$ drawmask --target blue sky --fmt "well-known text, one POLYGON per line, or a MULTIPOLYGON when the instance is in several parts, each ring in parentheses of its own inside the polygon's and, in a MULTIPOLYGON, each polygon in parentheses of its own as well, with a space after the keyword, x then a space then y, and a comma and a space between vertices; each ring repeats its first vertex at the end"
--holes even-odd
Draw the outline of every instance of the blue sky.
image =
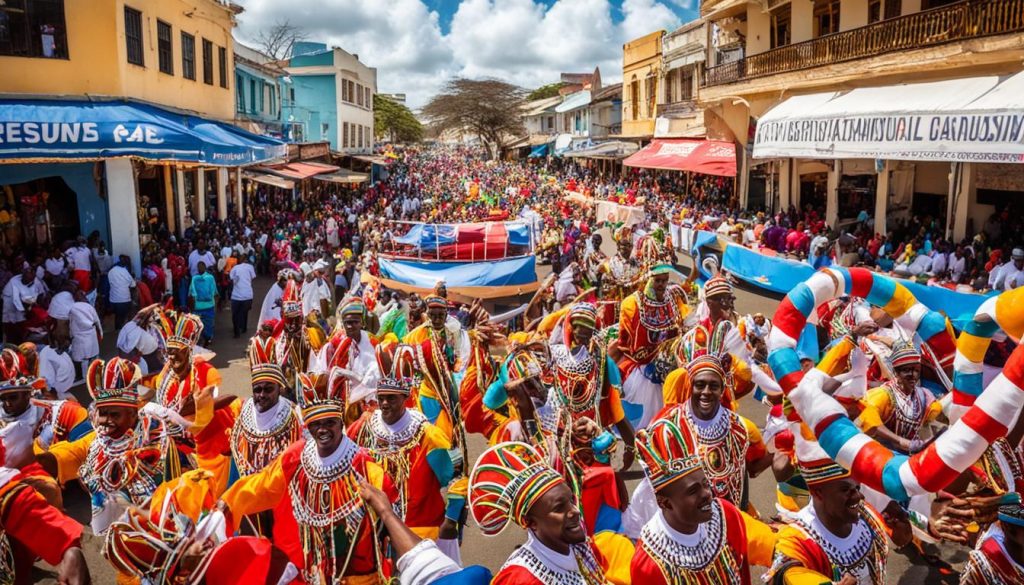
POLYGON ((359 55, 362 62, 378 69, 377 88, 379 92, 407 94, 410 107, 422 107, 451 77, 499 78, 531 89, 558 80, 560 72, 587 72, 599 66, 605 83, 621 80, 622 43, 660 29, 670 31, 696 17, 696 0, 238 0, 245 10, 239 17, 238 39, 251 42, 259 32, 285 20, 302 30, 307 40, 324 42, 359 55))
MULTIPOLYGON (((462 0, 422 0, 425 5, 438 13, 440 28, 443 34, 448 34, 452 20, 462 0)), ((670 9, 685 23, 696 18, 697 10, 688 6, 697 6, 697 0, 690 2, 683 1, 673 2, 662 2, 670 9)), ((613 22, 620 23, 624 17, 622 9, 623 0, 611 0, 613 22)), ((548 6, 555 4, 556 0, 537 0, 537 4, 548 6)))

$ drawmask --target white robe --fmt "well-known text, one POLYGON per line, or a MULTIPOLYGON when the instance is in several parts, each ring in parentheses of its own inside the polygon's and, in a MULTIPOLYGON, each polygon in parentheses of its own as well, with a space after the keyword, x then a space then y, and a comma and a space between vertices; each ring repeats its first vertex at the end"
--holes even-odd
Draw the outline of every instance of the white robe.
POLYGON ((281 319, 281 307, 277 304, 283 296, 283 289, 276 281, 266 294, 261 309, 260 324, 268 321, 281 319))

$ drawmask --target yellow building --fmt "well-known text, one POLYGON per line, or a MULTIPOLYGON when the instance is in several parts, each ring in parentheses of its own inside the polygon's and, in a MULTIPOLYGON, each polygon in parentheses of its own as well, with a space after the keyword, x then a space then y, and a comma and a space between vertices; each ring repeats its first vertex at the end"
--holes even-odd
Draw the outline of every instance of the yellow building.
POLYGON ((825 208, 828 223, 842 227, 865 210, 875 219, 875 231, 885 231, 895 217, 932 214, 946 220, 947 235, 959 239, 967 233, 969 219, 977 229, 991 214, 1000 193, 1024 192, 1024 172, 1019 165, 987 163, 980 160, 1021 160, 1010 143, 992 150, 975 150, 968 144, 944 142, 924 131, 913 135, 906 131, 967 114, 971 97, 1003 85, 1000 95, 1013 94, 1005 84, 1018 84, 1024 56, 1024 0, 704 0, 700 9, 712 35, 699 96, 709 137, 732 140, 742 147, 741 194, 768 191, 767 200, 749 203, 776 209, 808 205, 825 208), (852 130, 871 118, 880 130, 893 129, 891 140, 870 140, 852 130), (947 103, 936 103, 936 93, 948 97, 947 103), (750 181, 765 182, 749 190, 750 181))
MULTIPOLYGON (((50 2, 27 1, 29 11, 25 21, 27 32, 5 43, 0 39, 0 94, 81 95, 125 97, 192 111, 211 118, 228 121, 234 118, 232 38, 236 5, 216 0, 101 0, 50 2), (31 13, 34 5, 63 6, 63 13, 51 9, 45 16, 31 13), (52 33, 35 35, 34 30, 48 26, 52 33)), ((12 21, 12 30, 21 23, 12 21)))
POLYGON ((623 44, 622 137, 644 140, 653 137, 657 113, 657 105, 658 87, 662 63, 662 39, 665 32, 660 30, 623 44))
POLYGON ((177 233, 212 213, 224 219, 232 203, 240 216, 242 209, 240 167, 280 156, 285 150, 281 142, 251 135, 229 125, 235 114, 234 68, 232 32, 240 7, 226 0, 7 0, 0 37, 0 206, 14 213, 19 225, 7 231, 15 246, 44 247, 77 235, 98 232, 113 252, 128 254, 139 268, 140 252, 161 224, 177 233), (45 205, 22 205, 20 201, 43 201, 45 205))

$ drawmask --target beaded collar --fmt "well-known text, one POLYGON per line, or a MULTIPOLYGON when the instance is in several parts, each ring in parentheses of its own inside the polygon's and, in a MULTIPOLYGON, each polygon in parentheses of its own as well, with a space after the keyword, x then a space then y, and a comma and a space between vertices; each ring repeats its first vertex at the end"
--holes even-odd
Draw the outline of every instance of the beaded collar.
POLYGON ((343 437, 342 442, 335 453, 326 458, 321 458, 317 451, 315 441, 307 440, 300 457, 300 468, 288 484, 295 518, 299 524, 319 528, 330 527, 340 523, 349 537, 354 536, 366 514, 365 508, 358 493, 357 474, 352 467, 353 460, 358 451, 358 446, 347 437, 343 437))
POLYGON ((233 459, 240 475, 244 477, 264 468, 293 442, 301 438, 301 426, 295 413, 293 404, 281 396, 275 410, 264 424, 260 424, 260 415, 251 399, 245 401, 237 420, 231 431, 230 444, 233 459))
POLYGON ((532 534, 528 533, 527 542, 510 556, 502 568, 516 566, 525 569, 541 583, 545 585, 603 585, 607 583, 600 566, 588 542, 571 546, 569 555, 560 555, 540 543, 532 534))
POLYGON ((835 575, 852 574, 859 578, 866 577, 869 583, 880 585, 885 582, 885 570, 888 548, 888 544, 884 530, 862 504, 858 507, 861 520, 854 524, 851 534, 847 537, 840 539, 827 530, 821 523, 811 503, 795 516, 793 525, 806 534, 808 538, 818 545, 833 566, 835 575))
POLYGON ((696 432, 701 443, 717 443, 723 440, 732 427, 732 417, 725 407, 719 406, 718 410, 711 421, 700 419, 694 415, 688 403, 685 410, 688 419, 692 427, 696 432))
POLYGON ((676 327, 678 319, 675 302, 669 291, 666 292, 662 301, 651 298, 642 291, 633 293, 636 297, 640 324, 643 328, 653 332, 662 332, 676 327))
POLYGON ((557 394, 561 403, 574 415, 590 413, 595 410, 600 397, 598 390, 602 383, 598 361, 594 359, 590 352, 582 348, 575 356, 568 346, 559 344, 551 347, 551 351, 555 366, 557 394))
POLYGON ((927 409, 926 398, 924 394, 925 390, 916 386, 912 394, 906 394, 892 382, 888 382, 882 386, 888 394, 893 407, 890 417, 885 421, 886 425, 896 434, 906 439, 914 439, 918 438, 927 409))
POLYGON ((674 537, 669 531, 660 511, 641 529, 640 544, 654 560, 663 566, 688 571, 699 571, 708 567, 725 547, 726 539, 726 527, 721 504, 716 498, 712 501, 711 520, 700 525, 701 536, 695 545, 684 544, 674 537))
POLYGON ((419 438, 423 435, 424 425, 427 421, 426 417, 419 410, 407 410, 399 424, 405 423, 399 429, 395 425, 389 427, 383 420, 381 410, 376 410, 371 416, 367 424, 370 434, 370 440, 372 444, 367 446, 374 452, 395 452, 404 451, 419 444, 419 438))
POLYGON ((115 440, 98 434, 91 444, 83 465, 79 469, 79 476, 92 495, 125 491, 134 504, 140 504, 152 495, 164 474, 164 457, 170 447, 165 429, 162 424, 147 416, 141 414, 137 425, 115 440))

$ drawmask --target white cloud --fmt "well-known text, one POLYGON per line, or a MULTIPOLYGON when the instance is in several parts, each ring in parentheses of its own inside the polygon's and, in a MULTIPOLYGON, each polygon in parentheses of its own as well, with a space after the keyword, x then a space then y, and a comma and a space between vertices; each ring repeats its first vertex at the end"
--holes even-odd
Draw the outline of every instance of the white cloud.
POLYGON ((453 75, 472 77, 498 77, 530 88, 557 80, 560 71, 588 72, 599 65, 605 81, 621 78, 621 46, 626 41, 662 28, 670 30, 681 24, 671 9, 658 0, 624 0, 621 5, 622 23, 613 23, 610 0, 558 0, 549 8, 534 0, 463 0, 454 15, 448 36, 441 33, 438 15, 418 0, 241 0, 246 10, 240 17, 238 33, 241 40, 252 40, 257 32, 285 19, 304 30, 309 40, 336 45, 359 55, 363 62, 378 69, 378 90, 405 93, 412 108, 423 105, 453 75))

